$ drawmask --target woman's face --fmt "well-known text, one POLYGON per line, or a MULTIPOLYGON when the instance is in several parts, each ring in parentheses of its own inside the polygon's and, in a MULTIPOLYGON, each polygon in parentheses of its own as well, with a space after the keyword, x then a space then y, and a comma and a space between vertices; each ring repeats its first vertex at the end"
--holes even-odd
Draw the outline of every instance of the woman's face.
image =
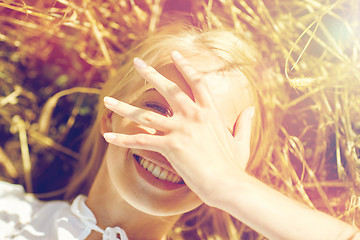
MULTIPOLYGON (((109 145, 105 157, 106 164, 109 172, 110 180, 115 187, 117 191, 126 202, 141 211, 151 215, 162 216, 178 215, 192 210, 202 204, 201 200, 186 186, 166 159, 158 153, 144 150, 122 148, 114 145, 109 145)), ((250 105, 250 98, 247 81, 244 76, 239 73, 224 72, 217 70, 223 66, 217 58, 212 55, 204 53, 200 55, 190 55, 183 52, 184 55, 197 70, 206 74, 207 82, 219 113, 231 133, 237 118, 243 109, 250 105)), ((148 85, 137 100, 132 103, 132 105, 167 116, 171 117, 172 113, 171 108, 163 96, 156 91, 151 85, 148 85)), ((129 134, 147 133, 152 134, 161 134, 161 132, 141 126, 127 119, 125 119, 113 113, 109 122, 113 132, 129 134)), ((173 64, 169 63, 157 69, 157 70, 171 81, 175 82, 182 90, 190 96, 192 96, 191 90, 181 75, 173 64)))

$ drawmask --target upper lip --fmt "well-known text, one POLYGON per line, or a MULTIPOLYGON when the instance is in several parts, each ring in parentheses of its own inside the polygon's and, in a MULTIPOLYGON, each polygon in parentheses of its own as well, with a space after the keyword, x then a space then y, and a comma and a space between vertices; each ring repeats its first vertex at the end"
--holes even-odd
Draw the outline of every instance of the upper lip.
POLYGON ((132 150, 131 153, 134 154, 135 154, 152 162, 156 165, 157 165, 165 169, 166 170, 171 172, 175 174, 175 175, 179 175, 177 173, 164 156, 159 153, 151 151, 145 150, 132 150))

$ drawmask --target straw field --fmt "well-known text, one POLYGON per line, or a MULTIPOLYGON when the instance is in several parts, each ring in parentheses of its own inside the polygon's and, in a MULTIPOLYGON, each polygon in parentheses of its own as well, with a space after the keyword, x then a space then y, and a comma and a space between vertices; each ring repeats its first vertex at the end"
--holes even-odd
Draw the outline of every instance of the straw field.
POLYGON ((274 79, 280 87, 267 98, 267 102, 274 111, 272 117, 274 124, 270 126, 275 134, 268 142, 271 147, 261 165, 253 171, 257 177, 289 196, 350 223, 359 223, 360 159, 360 0, 222 0, 192 1, 170 0, 21 0, 0 0, 0 179, 24 185, 27 191, 36 193, 40 198, 47 199, 60 198, 77 160, 81 137, 89 126, 97 99, 98 87, 123 62, 128 60, 124 54, 145 32, 154 32, 166 14, 174 10, 190 13, 195 25, 216 28, 226 23, 239 33, 248 34, 256 41, 262 54, 267 56, 274 65, 274 79))

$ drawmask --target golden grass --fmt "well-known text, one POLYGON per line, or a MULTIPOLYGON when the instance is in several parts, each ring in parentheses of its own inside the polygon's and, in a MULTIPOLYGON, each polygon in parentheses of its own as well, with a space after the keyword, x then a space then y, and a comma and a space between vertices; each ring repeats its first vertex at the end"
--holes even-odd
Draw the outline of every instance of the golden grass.
POLYGON ((77 152, 66 144, 78 118, 82 116, 89 120, 91 114, 92 100, 97 92, 96 88, 117 65, 126 60, 122 56, 133 42, 145 32, 154 31, 164 15, 171 9, 182 9, 193 14, 194 22, 199 25, 205 24, 204 19, 211 19, 210 28, 222 26, 227 18, 236 32, 247 34, 250 30, 261 52, 274 62, 278 82, 287 90, 274 93, 268 104, 274 106, 279 114, 273 117, 275 123, 272 130, 277 132, 278 137, 268 141, 271 147, 258 176, 281 191, 314 207, 352 223, 358 218, 358 211, 360 183, 359 167, 360 145, 360 23, 360 2, 356 0, 257 0, 251 1, 215 0, 202 1, 128 0, 91 0, 3 1, 0 4, 0 87, 0 172, 3 179, 24 184, 28 191, 32 191, 31 175, 36 165, 43 169, 58 156, 66 156, 70 165, 76 162, 77 152), (55 114, 57 105, 61 105, 62 99, 67 99, 65 103, 67 110, 60 114, 55 114), (46 160, 42 159, 44 151, 56 157, 46 160))

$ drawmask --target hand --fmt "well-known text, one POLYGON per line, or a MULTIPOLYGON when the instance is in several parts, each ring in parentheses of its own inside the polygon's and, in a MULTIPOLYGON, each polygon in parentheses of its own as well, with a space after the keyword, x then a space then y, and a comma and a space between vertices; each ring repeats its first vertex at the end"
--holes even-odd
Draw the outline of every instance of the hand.
POLYGON ((141 109, 113 99, 105 98, 105 106, 116 113, 141 125, 161 131, 161 135, 144 134, 128 135, 117 133, 107 133, 103 136, 109 143, 124 147, 149 150, 160 153, 168 160, 190 189, 194 192, 206 203, 211 204, 216 187, 221 187, 221 184, 226 177, 236 175, 240 171, 244 170, 249 159, 250 151, 251 120, 254 114, 254 107, 247 107, 238 118, 235 124, 235 132, 231 133, 220 116, 215 106, 214 100, 211 95, 206 83, 206 77, 194 69, 187 60, 176 52, 171 55, 174 63, 190 87, 193 94, 194 100, 187 95, 174 83, 164 77, 153 68, 146 65, 141 59, 135 59, 135 66, 138 72, 167 100, 173 111, 173 117, 167 117, 154 112, 141 109))

